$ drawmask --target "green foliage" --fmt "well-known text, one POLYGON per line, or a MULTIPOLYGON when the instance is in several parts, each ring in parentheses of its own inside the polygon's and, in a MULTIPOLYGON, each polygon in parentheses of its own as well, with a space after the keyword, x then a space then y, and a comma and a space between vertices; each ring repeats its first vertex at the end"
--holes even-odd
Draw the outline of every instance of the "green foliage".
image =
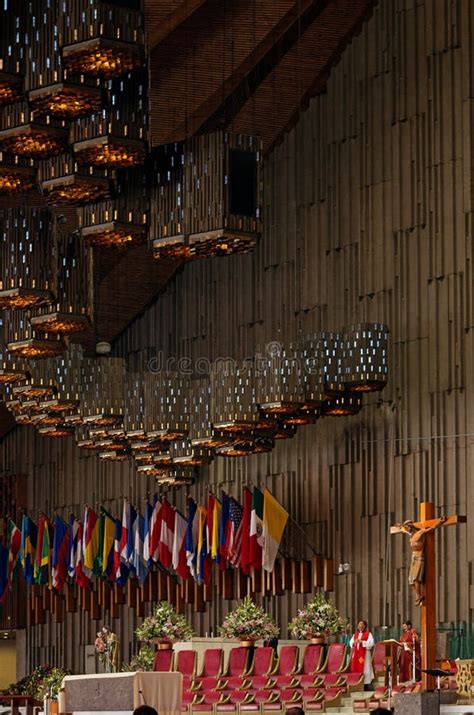
POLYGON ((290 622, 288 627, 293 636, 299 639, 308 639, 320 635, 327 635, 340 633, 349 629, 349 622, 340 616, 333 602, 328 599, 322 594, 318 593, 308 602, 304 608, 298 611, 298 615, 290 622))
POLYGON ((151 616, 145 618, 143 624, 136 629, 135 633, 138 639, 146 642, 150 642, 157 638, 172 642, 189 640, 193 636, 194 632, 184 616, 177 613, 175 609, 167 601, 163 601, 157 604, 151 616))
POLYGON ((219 630, 222 637, 231 639, 244 640, 253 640, 268 639, 277 637, 279 633, 279 629, 269 615, 249 597, 246 597, 242 603, 232 611, 227 616, 219 630))
POLYGON ((155 654, 154 650, 150 646, 146 645, 140 648, 138 654, 134 655, 129 663, 123 663, 121 670, 125 672, 146 671, 152 671, 153 669, 155 654))

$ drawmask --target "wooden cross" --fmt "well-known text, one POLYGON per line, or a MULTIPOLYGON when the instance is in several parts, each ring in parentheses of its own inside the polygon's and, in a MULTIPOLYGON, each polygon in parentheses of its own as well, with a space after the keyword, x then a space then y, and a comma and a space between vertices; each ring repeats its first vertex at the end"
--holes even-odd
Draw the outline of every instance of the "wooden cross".
MULTIPOLYGON (((420 507, 420 521, 412 523, 415 530, 432 528, 433 530, 426 533, 424 540, 424 599, 421 604, 421 639, 422 647, 421 654, 422 670, 432 669, 436 668, 436 570, 435 537, 434 527, 447 526, 466 522, 466 517, 456 515, 445 517, 443 523, 435 518, 435 505, 431 502, 421 502, 420 507)), ((435 686, 435 678, 422 672, 422 684, 423 690, 433 690, 435 686)), ((390 528, 391 533, 409 533, 405 525, 397 524, 390 528)))

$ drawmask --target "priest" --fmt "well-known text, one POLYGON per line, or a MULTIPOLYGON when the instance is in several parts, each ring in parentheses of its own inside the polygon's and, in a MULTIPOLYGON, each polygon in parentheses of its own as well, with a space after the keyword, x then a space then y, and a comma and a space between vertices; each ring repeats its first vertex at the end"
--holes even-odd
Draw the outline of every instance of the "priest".
POLYGON ((352 650, 351 657, 350 671, 354 673, 363 673, 364 677, 364 690, 369 690, 374 679, 374 673, 372 665, 372 650, 374 646, 374 639, 372 633, 369 631, 367 621, 361 620, 358 624, 357 629, 350 641, 350 646, 352 650))

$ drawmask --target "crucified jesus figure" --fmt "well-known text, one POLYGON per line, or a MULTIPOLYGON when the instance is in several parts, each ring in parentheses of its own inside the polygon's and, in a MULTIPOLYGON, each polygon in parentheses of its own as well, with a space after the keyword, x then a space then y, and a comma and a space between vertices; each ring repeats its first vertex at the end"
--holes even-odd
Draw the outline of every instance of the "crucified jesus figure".
POLYGON ((447 517, 442 517, 435 520, 435 523, 425 527, 416 527, 413 521, 409 520, 395 526, 399 528, 402 532, 407 533, 410 537, 410 546, 412 553, 409 574, 409 584, 413 588, 415 595, 415 605, 419 606, 422 605, 425 599, 424 587, 425 567, 425 538, 428 533, 443 525, 446 521, 447 517))

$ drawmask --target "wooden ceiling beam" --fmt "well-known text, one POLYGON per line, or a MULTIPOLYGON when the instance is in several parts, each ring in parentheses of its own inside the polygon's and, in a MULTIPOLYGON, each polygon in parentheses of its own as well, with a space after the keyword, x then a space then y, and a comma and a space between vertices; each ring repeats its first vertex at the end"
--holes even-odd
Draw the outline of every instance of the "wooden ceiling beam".
POLYGON ((309 26, 313 23, 328 4, 329 0, 298 0, 253 50, 212 95, 207 98, 186 120, 176 127, 168 138, 169 142, 177 141, 200 131, 210 131, 227 127, 259 86, 278 64, 285 55, 294 45, 309 26))
POLYGON ((150 53, 175 30, 197 11, 207 0, 183 0, 176 8, 169 13, 165 19, 152 28, 146 28, 147 32, 147 43, 150 53))

